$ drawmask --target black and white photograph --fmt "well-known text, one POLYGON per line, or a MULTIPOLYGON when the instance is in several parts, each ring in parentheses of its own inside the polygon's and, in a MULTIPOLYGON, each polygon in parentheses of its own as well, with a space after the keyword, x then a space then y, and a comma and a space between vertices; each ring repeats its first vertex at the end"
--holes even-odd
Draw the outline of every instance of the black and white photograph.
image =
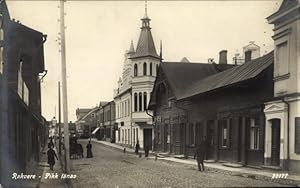
POLYGON ((300 0, 82 0, 0 0, 0 188, 139 188, 156 187, 161 188, 224 187, 300 187, 300 0))

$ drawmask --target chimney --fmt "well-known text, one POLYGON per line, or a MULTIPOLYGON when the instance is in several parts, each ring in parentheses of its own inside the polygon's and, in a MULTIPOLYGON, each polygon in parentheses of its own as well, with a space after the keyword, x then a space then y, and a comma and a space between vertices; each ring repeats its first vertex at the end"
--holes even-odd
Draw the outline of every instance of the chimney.
POLYGON ((219 52, 219 64, 227 64, 227 50, 223 50, 219 52))
POLYGON ((245 63, 246 63, 252 60, 252 51, 251 50, 247 50, 246 52, 245 50, 245 63))

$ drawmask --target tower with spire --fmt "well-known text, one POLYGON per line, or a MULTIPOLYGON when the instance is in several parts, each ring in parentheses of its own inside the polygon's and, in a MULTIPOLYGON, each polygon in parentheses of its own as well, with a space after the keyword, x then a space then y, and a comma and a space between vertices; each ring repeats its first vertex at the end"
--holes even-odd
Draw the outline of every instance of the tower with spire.
POLYGON ((115 92, 115 96, 114 98, 116 106, 116 121, 118 124, 118 129, 116 133, 117 137, 116 142, 121 144, 125 144, 133 146, 138 142, 142 148, 146 146, 152 150, 153 131, 152 128, 152 121, 151 112, 147 110, 148 105, 156 76, 157 76, 157 70, 162 58, 157 52, 155 46, 151 31, 150 23, 151 19, 148 17, 147 8, 147 1, 145 1, 145 14, 141 20, 142 22, 140 34, 135 50, 132 40, 129 49, 125 54, 125 59, 123 67, 123 73, 120 87, 115 92))

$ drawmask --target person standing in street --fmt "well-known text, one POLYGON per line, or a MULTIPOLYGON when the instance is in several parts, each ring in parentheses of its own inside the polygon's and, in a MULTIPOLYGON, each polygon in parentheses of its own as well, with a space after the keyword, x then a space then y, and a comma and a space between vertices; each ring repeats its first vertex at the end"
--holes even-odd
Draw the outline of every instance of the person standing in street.
POLYGON ((53 169, 55 162, 55 157, 58 161, 58 158, 55 151, 54 152, 53 147, 51 144, 50 147, 47 153, 48 157, 48 163, 50 167, 50 170, 54 170, 53 169))
POLYGON ((138 139, 135 147, 135 152, 137 156, 139 154, 140 144, 139 146, 139 142, 138 139))
POLYGON ((196 152, 194 156, 194 160, 195 159, 197 160, 198 170, 200 171, 204 171, 205 169, 204 164, 205 148, 205 146, 206 148, 205 143, 203 139, 198 147, 197 146, 196 152))
POLYGON ((87 158, 92 158, 93 157, 92 150, 92 146, 90 140, 86 147, 87 149, 87 158))
POLYGON ((145 149, 145 157, 148 157, 149 153, 149 147, 147 146, 146 145, 144 151, 145 149))

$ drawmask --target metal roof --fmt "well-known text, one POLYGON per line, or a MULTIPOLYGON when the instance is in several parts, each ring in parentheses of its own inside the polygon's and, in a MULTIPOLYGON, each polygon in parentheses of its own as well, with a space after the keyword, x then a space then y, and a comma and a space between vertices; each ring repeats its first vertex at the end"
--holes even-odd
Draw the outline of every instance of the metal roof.
POLYGON ((272 51, 266 55, 251 61, 242 65, 238 66, 232 68, 216 74, 210 76, 198 81, 191 84, 186 88, 184 93, 180 96, 177 98, 180 100, 197 95, 210 91, 221 88, 233 85, 234 84, 250 79, 254 78, 267 68, 273 64, 274 60, 274 52, 272 51))

